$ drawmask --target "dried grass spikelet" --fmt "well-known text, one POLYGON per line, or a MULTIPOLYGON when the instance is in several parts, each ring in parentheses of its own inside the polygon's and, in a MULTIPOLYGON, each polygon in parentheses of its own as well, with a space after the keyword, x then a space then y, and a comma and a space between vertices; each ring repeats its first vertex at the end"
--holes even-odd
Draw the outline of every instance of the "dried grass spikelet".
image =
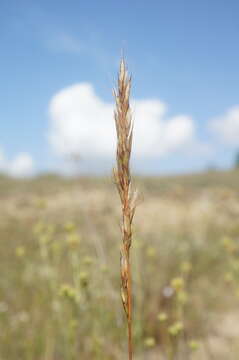
POLYGON ((121 227, 122 233, 121 260, 120 264, 121 268, 121 296, 127 319, 128 329, 128 341, 129 359, 132 359, 132 291, 131 280, 130 257, 130 250, 132 239, 132 223, 137 203, 137 191, 132 190, 131 180, 130 161, 131 151, 132 147, 133 129, 132 115, 129 102, 131 86, 131 77, 128 76, 124 60, 122 58, 120 65, 118 80, 118 89, 113 91, 116 103, 116 109, 114 114, 117 136, 117 151, 116 156, 117 166, 113 169, 115 182, 119 193, 122 207, 122 223, 121 227))

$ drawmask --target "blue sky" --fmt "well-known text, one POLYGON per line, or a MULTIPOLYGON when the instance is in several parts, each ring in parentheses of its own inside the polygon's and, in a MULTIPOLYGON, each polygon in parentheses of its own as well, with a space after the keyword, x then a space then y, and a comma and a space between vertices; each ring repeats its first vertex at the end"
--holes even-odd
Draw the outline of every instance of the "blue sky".
MULTIPOLYGON (((135 158, 136 169, 148 172, 166 172, 197 171, 211 164, 228 168, 232 163, 239 139, 239 100, 238 96, 239 80, 239 24, 238 19, 239 1, 206 0, 196 1, 189 0, 147 1, 136 0, 116 2, 112 0, 90 1, 22 1, 1 0, 0 5, 1 62, 0 73, 0 95, 1 99, 0 116, 0 147, 2 151, 2 168, 8 172, 22 153, 31 157, 35 171, 54 170, 67 166, 65 159, 66 154, 49 139, 53 131, 57 132, 58 140, 61 141, 62 132, 68 132, 66 125, 59 129, 59 102, 64 100, 57 99, 53 116, 50 111, 52 99, 61 91, 77 84, 90 84, 92 88, 88 94, 92 101, 94 94, 104 104, 107 115, 110 105, 113 101, 111 91, 115 81, 119 59, 123 49, 129 69, 133 76, 133 85, 132 96, 139 102, 134 106, 141 106, 146 99, 155 100, 167 105, 167 111, 160 121, 167 122, 182 114, 193 119, 193 134, 188 134, 177 146, 165 147, 165 151, 157 150, 155 156, 146 150, 151 138, 145 144, 145 153, 139 149, 138 154, 135 158), (56 131, 52 127, 53 123, 58 126, 56 131), (230 115, 230 109, 234 109, 234 113, 230 115)), ((98 161, 97 150, 90 154, 78 145, 83 158, 83 168, 91 171, 94 163, 111 165, 110 156, 106 151, 98 161)), ((88 123, 93 115, 81 113, 81 109, 78 105, 74 116, 78 116, 82 129, 88 123)), ((158 138, 158 147, 166 139, 163 131, 158 138)), ((141 136, 147 136, 147 129, 134 140, 141 143, 141 136)), ((79 142, 88 140, 87 135, 79 134, 79 142)), ((87 89, 82 87, 77 90, 80 97, 87 89)), ((145 129, 150 125, 145 111, 145 129)), ((64 121, 68 122, 69 107, 64 121)))

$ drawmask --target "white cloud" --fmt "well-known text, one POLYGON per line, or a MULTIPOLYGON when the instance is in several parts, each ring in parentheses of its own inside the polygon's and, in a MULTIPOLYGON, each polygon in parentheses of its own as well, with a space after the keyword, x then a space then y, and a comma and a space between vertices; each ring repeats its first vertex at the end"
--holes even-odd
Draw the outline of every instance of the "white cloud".
POLYGON ((13 176, 19 177, 23 177, 32 175, 33 169, 33 160, 31 156, 27 153, 21 153, 17 155, 9 165, 8 169, 9 173, 13 176))
MULTIPOLYGON (((115 131, 113 117, 113 104, 105 102, 97 96, 91 84, 87 83, 81 83, 66 88, 59 92, 51 99, 49 107, 50 117, 49 140, 56 153, 64 156, 71 154, 79 154, 84 158, 112 158, 115 150, 115 131)), ((158 99, 149 99, 147 100, 133 100, 132 104, 133 116, 135 120, 134 127, 134 157, 149 157, 162 156, 190 147, 198 145, 195 136, 195 129, 193 119, 186 115, 180 115, 168 118, 164 118, 167 110, 165 104, 158 99)))
POLYGON ((138 100, 133 101, 133 105, 135 121, 135 156, 161 156, 175 151, 189 144, 194 137, 194 125, 193 121, 189 116, 181 115, 165 119, 164 116, 166 112, 166 106, 159 100, 138 100))
POLYGON ((231 108, 222 116, 214 119, 209 122, 209 126, 212 131, 224 142, 230 145, 234 146, 238 146, 239 142, 239 106, 235 106, 231 108))
POLYGON ((0 149, 0 169, 1 171, 4 167, 5 163, 5 159, 4 154, 1 148, 0 149))
POLYGON ((25 177, 29 176, 33 174, 34 165, 32 157, 27 153, 20 153, 14 158, 11 161, 6 158, 3 152, 4 151, 0 151, 0 171, 9 175, 16 177, 25 177))

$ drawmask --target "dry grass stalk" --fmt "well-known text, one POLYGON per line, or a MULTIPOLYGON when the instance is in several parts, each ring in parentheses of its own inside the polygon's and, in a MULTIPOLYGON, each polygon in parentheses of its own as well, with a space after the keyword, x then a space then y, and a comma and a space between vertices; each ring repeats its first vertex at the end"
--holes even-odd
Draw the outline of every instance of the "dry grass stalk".
POLYGON ((133 129, 132 116, 129 101, 131 85, 131 78, 128 76, 124 60, 121 60, 120 69, 118 79, 118 89, 114 91, 114 93, 116 104, 116 109, 114 114, 117 134, 117 153, 116 155, 117 165, 114 171, 114 178, 120 197, 122 208, 122 226, 121 267, 121 296, 127 319, 128 331, 128 358, 131 360, 133 355, 132 344, 132 286, 130 260, 130 250, 132 238, 132 222, 135 211, 137 199, 137 192, 132 190, 131 182, 130 161, 132 143, 133 129))

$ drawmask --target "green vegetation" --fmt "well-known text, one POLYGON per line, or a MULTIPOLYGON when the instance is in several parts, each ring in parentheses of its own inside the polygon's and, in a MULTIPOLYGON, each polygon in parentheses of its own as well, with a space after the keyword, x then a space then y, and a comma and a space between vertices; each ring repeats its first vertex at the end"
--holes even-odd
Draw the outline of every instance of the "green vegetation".
MULTIPOLYGON (((0 181, 1 213, 0 222, 0 327, 0 360, 74 360, 78 359, 113 360, 124 359, 126 354, 125 319, 119 294, 120 282, 118 253, 120 241, 119 226, 120 212, 118 198, 111 178, 83 178, 71 179, 50 175, 28 180, 15 180, 1 176, 0 181)), ((201 174, 159 178, 136 178, 137 187, 144 197, 135 217, 132 258, 135 360, 167 359, 195 360, 199 359, 236 360, 239 349, 238 341, 239 263, 239 170, 228 172, 212 172, 201 174)))

